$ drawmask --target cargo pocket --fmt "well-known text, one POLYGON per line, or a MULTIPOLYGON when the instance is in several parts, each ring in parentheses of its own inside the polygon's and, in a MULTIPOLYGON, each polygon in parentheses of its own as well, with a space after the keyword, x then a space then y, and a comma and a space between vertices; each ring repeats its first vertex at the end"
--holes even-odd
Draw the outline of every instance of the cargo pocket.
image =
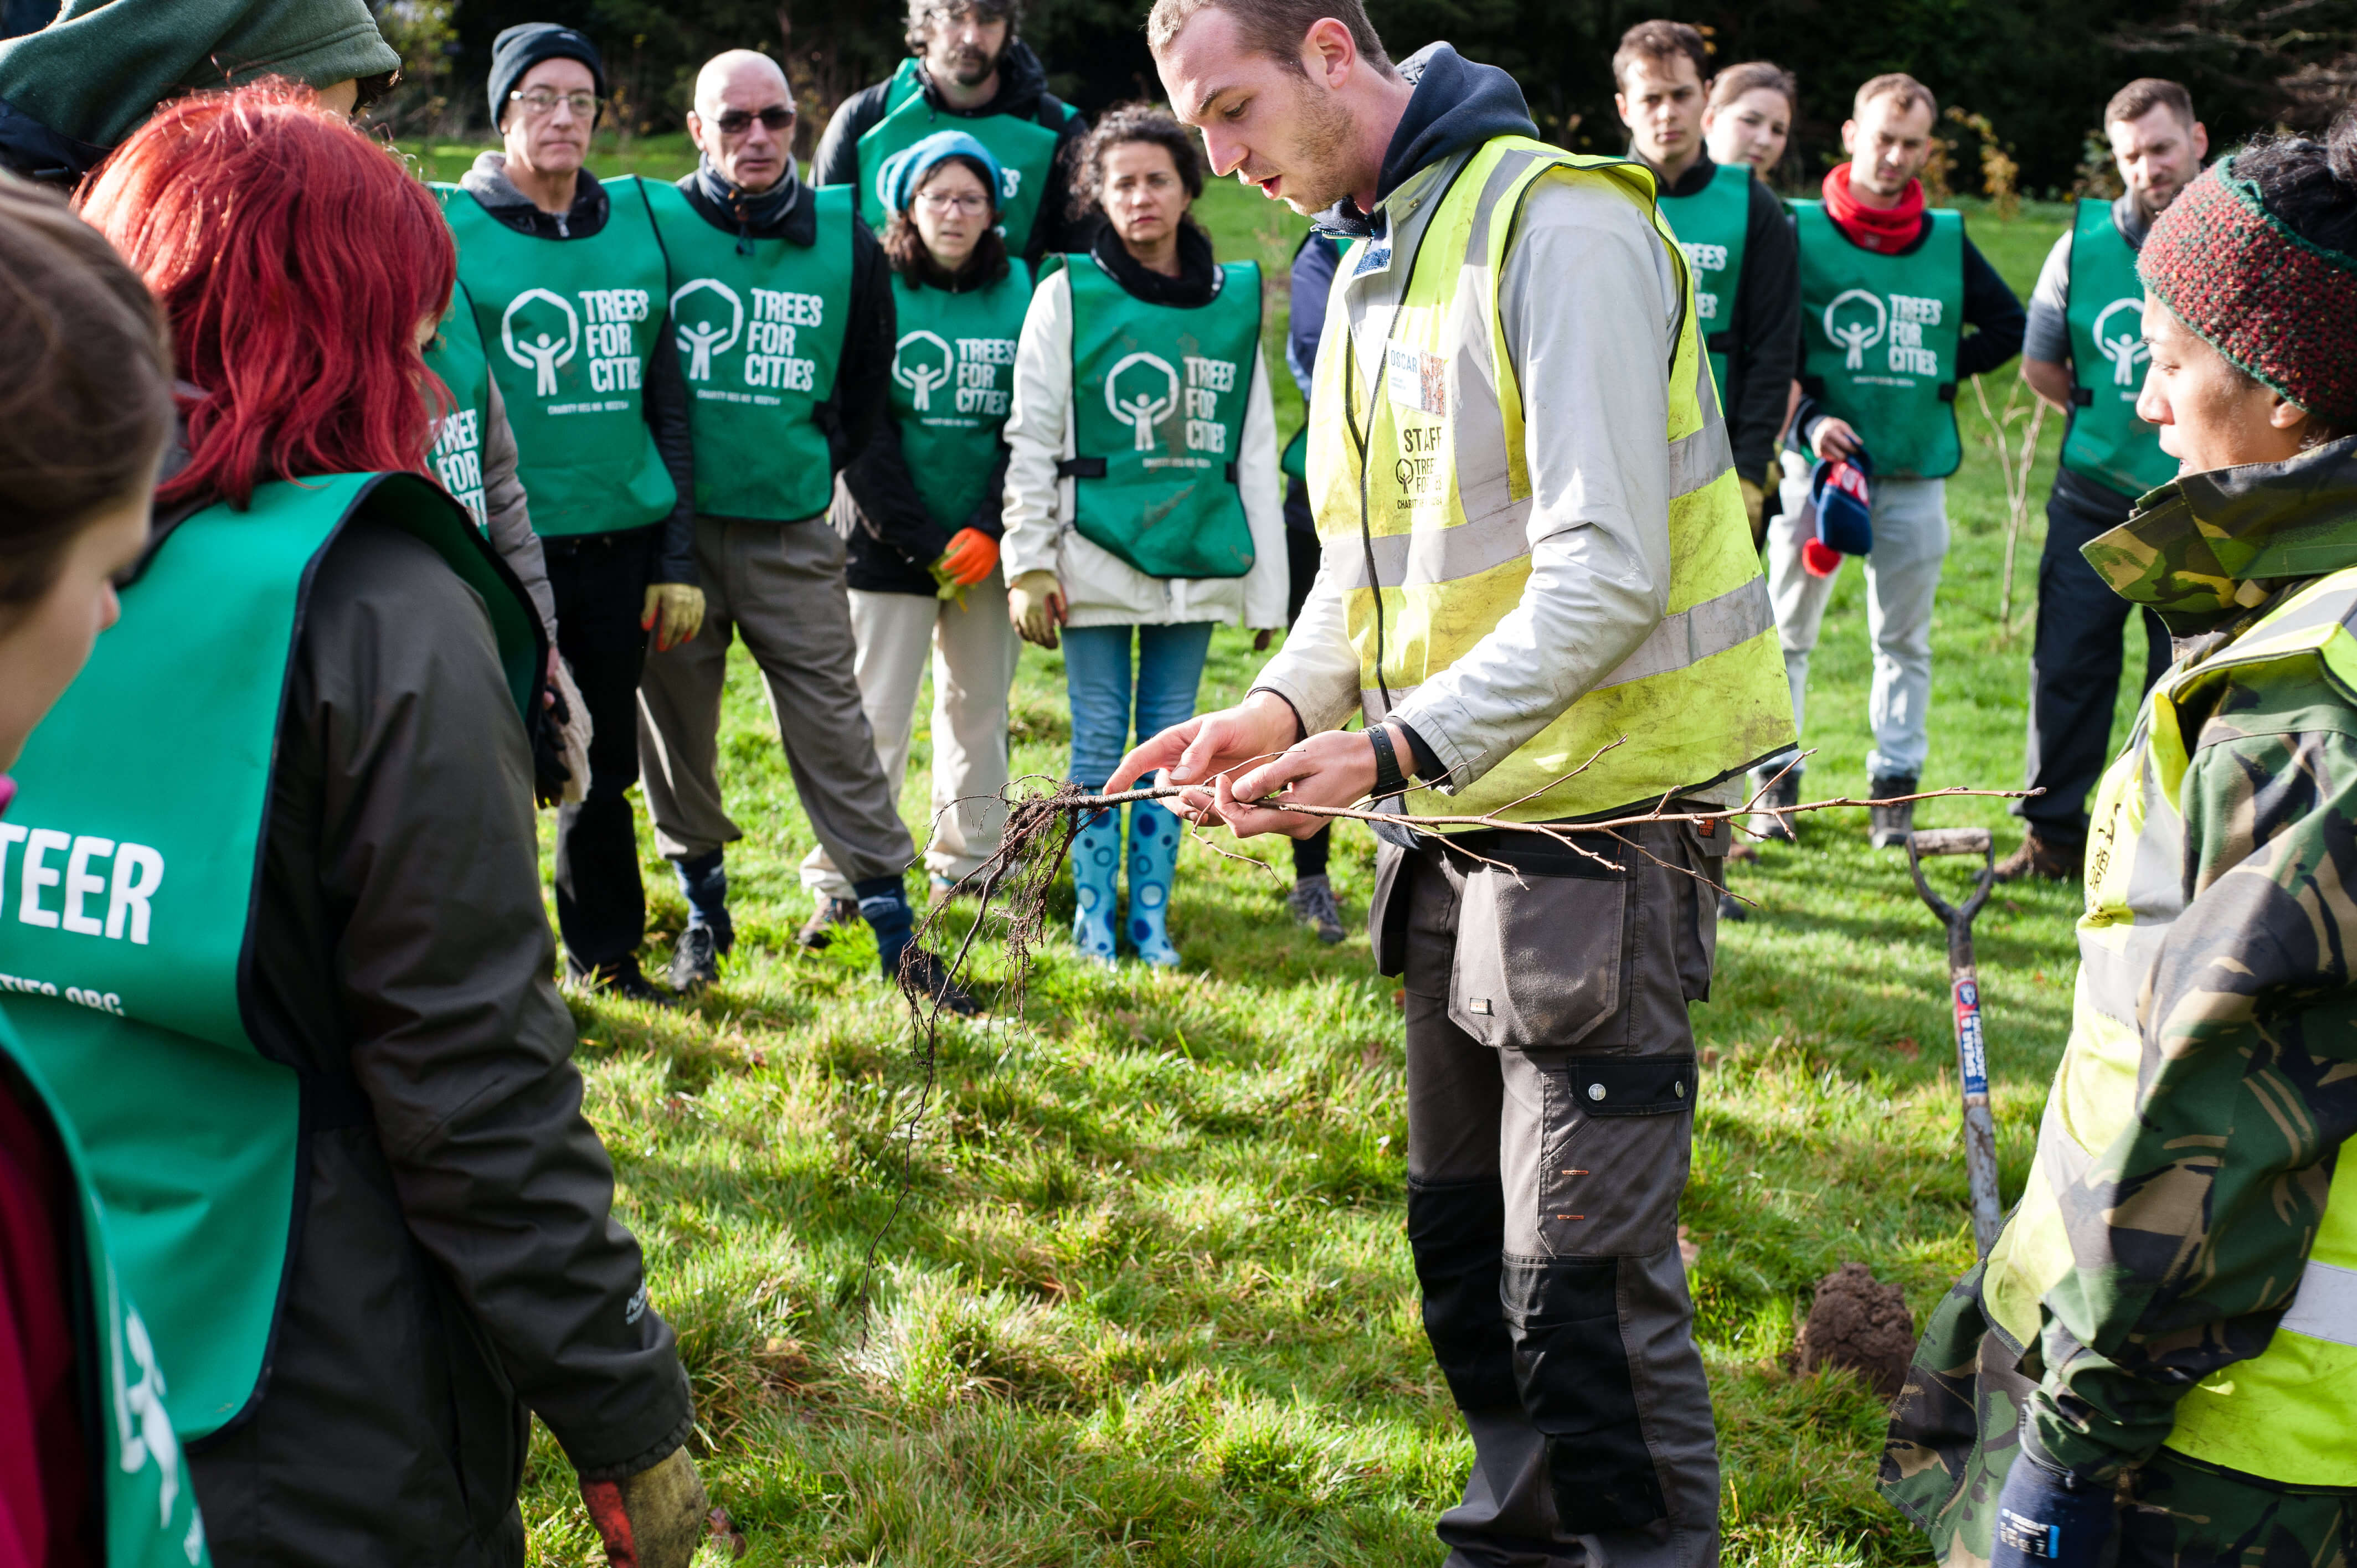
POLYGON ((1697 1088, 1696 1063, 1693 1058, 1580 1058, 1547 1069, 1549 1138, 1539 1186, 1538 1232, 1549 1257, 1559 1258, 1649 1257, 1675 1240, 1677 1207, 1691 1160, 1691 1114, 1697 1088))
POLYGON ((1686 825, 1682 831, 1689 865, 1695 875, 1677 878, 1685 885, 1686 897, 1674 900, 1673 907, 1687 911, 1677 947, 1677 961, 1682 993, 1688 1003, 1707 1001, 1715 965, 1718 895, 1726 886, 1725 858, 1734 831, 1725 821, 1686 825))
POLYGON ((1491 1047, 1544 1050, 1607 1044, 1589 1037, 1621 1009, 1631 878, 1599 866, 1596 876, 1544 875, 1480 865, 1465 874, 1448 996, 1449 1019, 1474 1039, 1491 1047))

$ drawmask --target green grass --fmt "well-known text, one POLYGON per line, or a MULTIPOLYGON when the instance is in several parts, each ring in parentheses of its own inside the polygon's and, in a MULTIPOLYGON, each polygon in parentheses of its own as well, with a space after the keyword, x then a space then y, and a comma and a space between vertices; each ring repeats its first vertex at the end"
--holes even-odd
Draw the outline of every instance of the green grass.
MULTIPOLYGON (((1091 968, 1060 938, 1038 962, 1021 1015, 945 1028, 906 1208, 878 1252, 873 1314, 857 1306, 863 1251, 892 1208, 919 1085, 905 1015, 880 986, 864 932, 809 957, 789 940, 806 907, 794 867, 810 846, 753 669, 733 661, 721 748, 730 808, 748 836, 729 859, 741 941, 718 986, 683 1013, 576 1003, 590 1113, 616 1159, 621 1215, 645 1244, 656 1302, 677 1329, 700 1403, 696 1458, 763 1564, 1432 1564, 1431 1518, 1457 1496, 1470 1455, 1421 1334, 1403 1223, 1404 1090, 1394 983, 1372 974, 1362 935, 1328 950, 1286 920, 1277 879, 1187 845, 1172 918, 1185 969, 1091 968)), ((1866 849, 1862 811, 1807 818, 1801 847, 1770 847, 1735 878, 1759 912, 1722 930, 1715 996, 1694 1014, 1706 1064, 1684 1219, 1702 1251, 1693 1279, 1726 1456, 1727 1562, 1762 1565, 1921 1563, 1921 1541, 1871 1491, 1882 1410, 1847 1374, 1797 1377, 1783 1359, 1813 1280, 1850 1259, 1903 1284, 1920 1317, 1971 1257, 1941 940, 1895 856, 1866 849)), ((2018 786, 2028 637, 1996 621, 2006 508, 1966 395, 1967 467, 1950 490, 1956 538, 1935 628, 1934 740, 1926 785, 2018 786)), ((1978 926, 2006 1197, 2017 1195, 2068 1014, 2074 888, 2004 889, 1978 926)), ((1867 662, 1860 577, 1851 567, 1838 585, 1813 671, 1812 792, 1862 790, 1867 662)), ((526 1483, 534 1563, 583 1563, 594 1544, 567 1466, 543 1434, 526 1483)), ((1060 774, 1068 734, 1060 656, 1026 650, 1014 700, 1017 772, 1060 774)), ((1255 254, 1278 280, 1299 221, 1229 186, 1203 204, 1224 255, 1255 254)), ((1973 232, 2023 291, 2060 219, 2042 212, 1973 232)), ((1201 704, 1233 701, 1259 663, 1242 632, 1217 634, 1201 704)), ((643 839, 659 966, 685 915, 666 868, 643 839)), ((1354 917, 1371 891, 1372 839, 1341 832, 1333 875, 1354 917)), ((1986 823, 2013 841, 2001 802, 1967 800, 1928 809, 1927 824, 1986 823)), ((920 726, 902 809, 922 835, 930 740, 920 726)), ((2028 607, 2042 518, 2022 539, 2016 615, 2028 607)), ((2051 481, 2051 429, 2033 496, 2051 481)), ((1005 967, 985 944, 985 983, 1005 967)))

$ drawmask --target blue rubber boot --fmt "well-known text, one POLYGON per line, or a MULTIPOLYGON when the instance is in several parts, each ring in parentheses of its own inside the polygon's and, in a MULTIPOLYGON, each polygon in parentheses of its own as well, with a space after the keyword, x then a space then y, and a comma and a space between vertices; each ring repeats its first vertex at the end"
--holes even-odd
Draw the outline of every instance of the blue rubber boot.
POLYGON ((1131 804, 1128 860, 1129 933, 1140 961, 1159 967, 1178 967, 1181 959, 1168 935, 1167 918, 1180 835, 1180 818, 1158 803, 1141 801, 1131 804))
POLYGON ((1121 823, 1117 808, 1098 812, 1075 836, 1071 853, 1077 903, 1073 929, 1074 941, 1084 956, 1109 964, 1115 959, 1115 904, 1121 853, 1121 823))

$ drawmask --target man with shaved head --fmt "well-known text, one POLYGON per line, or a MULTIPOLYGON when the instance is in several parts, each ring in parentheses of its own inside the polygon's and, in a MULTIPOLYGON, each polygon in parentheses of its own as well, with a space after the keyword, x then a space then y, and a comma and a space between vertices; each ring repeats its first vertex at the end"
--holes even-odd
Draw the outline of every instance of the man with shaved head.
MULTIPOLYGON (((974 1009, 932 954, 912 947, 913 914, 901 880, 916 852, 879 761, 856 678, 844 539, 826 520, 837 477, 869 443, 898 441, 888 405, 897 332, 888 271, 878 242, 857 220, 851 188, 804 185, 791 156, 796 111, 785 75, 769 55, 737 49, 715 57, 700 71, 687 126, 701 156, 694 173, 650 193, 669 263, 670 300, 696 455, 694 548, 707 609, 698 633, 650 660, 640 691, 640 775, 661 851, 675 865, 691 913, 672 962, 673 984, 688 993, 712 983, 734 937, 726 900, 725 845, 743 835, 724 808, 717 775, 717 734, 729 641, 739 633, 764 674, 796 789, 818 840, 856 899, 824 898, 802 935, 804 946, 824 947, 835 928, 864 918, 875 932, 883 972, 966 1013, 974 1009)), ((851 480, 865 516, 924 515, 903 464, 866 465, 851 480)))

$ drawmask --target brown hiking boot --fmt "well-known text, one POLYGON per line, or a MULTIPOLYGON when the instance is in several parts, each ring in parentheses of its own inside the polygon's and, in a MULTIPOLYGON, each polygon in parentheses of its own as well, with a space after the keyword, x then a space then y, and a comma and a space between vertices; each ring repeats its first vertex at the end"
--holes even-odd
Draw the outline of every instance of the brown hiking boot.
POLYGON ((2073 880, 2080 876, 2084 854, 2084 843, 2057 840, 2041 834, 2034 826, 2027 831, 2022 843, 2013 854, 1997 863, 1994 872, 1997 882, 2013 882, 2026 876, 2057 882, 2073 880))

